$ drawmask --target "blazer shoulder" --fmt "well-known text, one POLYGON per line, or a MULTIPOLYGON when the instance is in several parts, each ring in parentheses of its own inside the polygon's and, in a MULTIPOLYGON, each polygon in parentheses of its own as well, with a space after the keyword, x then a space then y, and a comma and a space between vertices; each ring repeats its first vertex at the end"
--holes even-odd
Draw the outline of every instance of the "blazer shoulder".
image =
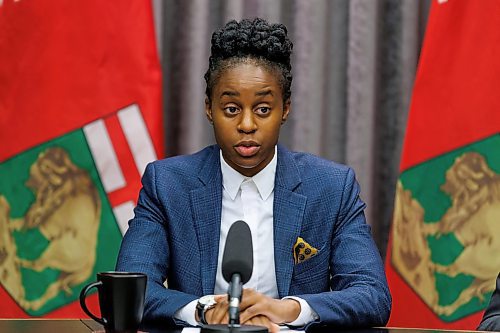
POLYGON ((354 186, 356 182, 354 171, 348 166, 307 153, 289 151, 284 148, 279 146, 278 155, 278 165, 276 173, 276 185, 296 190, 300 193, 311 195, 311 193, 321 193, 335 191, 335 192, 342 191, 344 188, 354 186))
POLYGON ((340 177, 345 177, 349 172, 353 172, 352 168, 346 165, 330 160, 309 153, 299 152, 290 152, 300 173, 303 178, 315 177, 320 174, 327 176, 330 175, 340 177))

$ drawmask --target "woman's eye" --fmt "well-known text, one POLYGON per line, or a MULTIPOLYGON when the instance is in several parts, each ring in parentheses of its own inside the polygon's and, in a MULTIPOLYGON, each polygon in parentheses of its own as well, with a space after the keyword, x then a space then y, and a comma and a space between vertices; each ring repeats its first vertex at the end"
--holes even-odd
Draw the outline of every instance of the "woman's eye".
POLYGON ((262 114, 268 114, 270 112, 270 108, 268 107, 261 107, 257 108, 257 113, 262 114))
POLYGON ((236 114, 238 112, 238 108, 233 106, 228 107, 224 108, 224 111, 228 114, 236 114))

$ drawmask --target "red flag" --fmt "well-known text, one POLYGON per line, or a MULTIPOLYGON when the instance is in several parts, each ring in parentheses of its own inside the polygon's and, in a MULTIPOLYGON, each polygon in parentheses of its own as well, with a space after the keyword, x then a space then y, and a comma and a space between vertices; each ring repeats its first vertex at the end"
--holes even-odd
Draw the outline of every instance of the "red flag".
POLYGON ((500 2, 493 0, 475 1, 461 0, 433 1, 415 83, 400 169, 401 173, 397 188, 393 225, 386 263, 387 274, 393 299, 393 309, 388 326, 458 329, 476 329, 494 288, 496 277, 500 269, 500 202, 500 174, 500 99, 497 94, 500 80, 500 2))
MULTIPOLYGON (((147 162, 163 155, 163 126, 161 106, 161 71, 157 54, 150 1, 109 1, 0 0, 0 124, 0 294, 0 317, 83 317, 77 299, 82 286, 94 280, 96 271, 113 270, 120 240, 140 188, 140 177, 147 162), (64 254, 56 255, 55 247, 67 244, 70 234, 66 229, 72 229, 74 241, 64 254), (67 210, 74 206, 74 215, 66 213, 66 228, 57 224, 60 219, 57 214, 67 210), (83 217, 88 207, 95 209, 96 214, 83 217), (89 243, 84 227, 94 232, 89 243), (82 265, 69 265, 76 262, 82 265)), ((97 309, 95 295, 88 298, 97 309)))

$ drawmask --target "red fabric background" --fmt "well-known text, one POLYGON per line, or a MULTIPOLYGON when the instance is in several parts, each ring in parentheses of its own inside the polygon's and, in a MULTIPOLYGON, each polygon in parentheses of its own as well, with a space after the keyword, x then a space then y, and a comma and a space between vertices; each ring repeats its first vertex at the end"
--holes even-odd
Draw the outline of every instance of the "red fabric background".
POLYGON ((163 155, 163 125, 161 115, 161 73, 156 49, 151 5, 149 1, 135 0, 122 1, 118 0, 86 0, 58 1, 52 0, 22 1, 5 0, 0 8, 0 161, 36 145, 80 127, 94 120, 113 113, 126 106, 135 103, 139 104, 159 157, 163 155))
MULTIPOLYGON (((81 127, 95 120, 111 114, 133 103, 137 103, 143 115, 158 156, 163 156, 164 148, 161 103, 161 71, 157 54, 150 1, 136 0, 81 0, 61 1, 53 0, 21 1, 4 0, 0 8, 0 163, 27 149, 81 127)), ((4 289, 0 288, 0 317, 15 317, 20 318, 28 316, 12 299, 4 289)), ((53 318, 70 317, 80 318, 85 317, 77 301, 46 315, 53 318)), ((91 295, 87 302, 90 308, 98 312, 97 295, 91 295)), ((120 193, 113 193, 112 204, 124 201, 120 193)), ((140 185, 137 173, 132 187, 136 196, 140 185)), ((125 174, 137 171, 134 166, 124 170, 125 174)), ((116 132, 111 124, 111 133, 116 132)))

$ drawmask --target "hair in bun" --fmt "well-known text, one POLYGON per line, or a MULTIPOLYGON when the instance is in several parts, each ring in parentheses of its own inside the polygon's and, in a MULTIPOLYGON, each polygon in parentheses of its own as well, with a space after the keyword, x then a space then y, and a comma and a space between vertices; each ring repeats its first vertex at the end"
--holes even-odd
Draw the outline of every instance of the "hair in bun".
POLYGON ((292 52, 293 45, 287 35, 287 28, 282 24, 270 24, 262 18, 256 18, 252 20, 245 19, 240 22, 233 20, 228 22, 223 28, 219 29, 213 33, 211 41, 211 54, 209 60, 209 67, 205 75, 206 87, 206 95, 210 100, 213 87, 224 70, 237 64, 247 61, 252 61, 280 74, 279 82, 281 86, 284 100, 290 99, 291 93, 290 89, 292 80, 290 57, 292 52))

